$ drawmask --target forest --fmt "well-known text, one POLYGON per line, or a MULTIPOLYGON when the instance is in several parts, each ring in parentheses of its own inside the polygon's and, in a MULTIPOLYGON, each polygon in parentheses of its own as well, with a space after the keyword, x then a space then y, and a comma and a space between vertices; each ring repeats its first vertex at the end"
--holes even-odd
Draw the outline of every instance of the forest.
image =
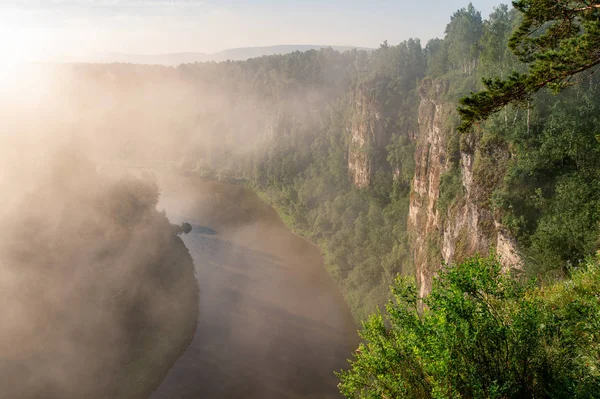
MULTIPOLYGON (((460 132, 459 99, 484 88, 484 80, 511 76, 512 71, 523 72, 528 66, 508 48, 512 33, 523 20, 523 13, 505 5, 497 6, 486 20, 471 4, 453 14, 442 38, 422 43, 416 38, 394 45, 385 42, 374 51, 353 50, 342 53, 328 49, 269 56, 243 61, 185 64, 176 68, 121 64, 73 65, 60 68, 56 75, 70 77, 63 91, 73 98, 74 108, 89 109, 110 99, 114 101, 105 115, 89 115, 88 132, 105 138, 103 150, 113 158, 153 164, 202 176, 250 185, 278 211, 289 226, 319 246, 325 256, 328 271, 339 284, 358 321, 388 301, 387 289, 398 274, 415 274, 414 227, 408 227, 409 211, 417 165, 415 155, 422 129, 419 120, 422 101, 428 101, 426 84, 444 87, 435 99, 444 107, 443 123, 435 127, 443 131, 440 188, 432 210, 438 213, 440 224, 453 219, 465 200, 463 156, 470 156, 473 187, 469 200, 481 215, 481 235, 490 235, 497 225, 514 239, 526 273, 531 276, 563 275, 598 249, 599 212, 597 122, 599 89, 597 76, 591 75, 556 94, 546 90, 511 104, 468 131, 460 132), (99 92, 95 97, 81 95, 87 92, 99 92), (148 110, 156 112, 151 120, 147 118, 148 110)), ((427 237, 427 264, 455 261, 478 252, 464 243, 453 259, 442 259, 442 232, 427 237)))
POLYGON ((474 190, 478 208, 492 213, 496 229, 500 223, 518 242, 520 262, 509 264, 494 249, 488 257, 477 255, 463 259, 456 255, 436 274, 426 297, 411 277, 399 277, 391 289, 392 297, 384 312, 375 313, 363 324, 363 342, 354 354, 351 370, 339 372, 341 392, 348 398, 595 398, 600 387, 598 268, 598 182, 597 83, 594 76, 600 61, 600 16, 597 2, 551 2, 523 0, 513 2, 514 10, 499 6, 483 24, 472 6, 455 13, 446 31, 447 53, 439 53, 447 63, 440 64, 452 87, 451 68, 459 66, 463 75, 459 96, 461 123, 456 130, 457 139, 448 152, 456 158, 441 178, 438 206, 442 205, 450 218, 457 202, 468 201, 474 190), (454 22, 462 24, 465 31, 480 32, 480 41, 463 48, 459 59, 453 53, 451 29, 454 22), (482 83, 470 79, 474 74, 482 83))
MULTIPOLYGON (((168 73, 206 92, 218 92, 223 100, 211 106, 210 118, 198 115, 192 130, 181 129, 181 134, 224 137, 207 146, 203 143, 183 154, 178 166, 204 176, 246 182, 279 211, 286 224, 320 246, 331 274, 340 285, 358 321, 387 301, 387 289, 398 274, 415 274, 412 233, 407 223, 415 173, 415 152, 419 134, 419 110, 424 95, 423 82, 441 82, 446 88, 439 99, 447 105, 443 123, 445 160, 436 207, 442 221, 453 218, 465 197, 461 153, 472 156, 473 199, 478 210, 485 215, 481 228, 486 235, 496 222, 515 239, 525 274, 538 277, 563 276, 598 249, 599 191, 597 187, 600 155, 597 143, 599 92, 597 76, 590 76, 556 95, 546 90, 507 107, 466 133, 458 130, 460 115, 456 110, 460 98, 483 88, 482 79, 510 76, 511 71, 523 71, 527 67, 508 47, 512 32, 521 23, 523 15, 515 9, 499 5, 486 21, 471 4, 452 15, 444 37, 424 44, 412 39, 392 46, 386 42, 373 52, 321 50, 235 62, 184 65, 168 73)), ((432 235, 429 245, 430 263, 442 262, 440 238, 432 235)), ((457 250, 454 262, 474 253, 467 248, 461 257, 457 250)))
POLYGON ((363 343, 355 354, 351 371, 341 373, 341 390, 347 397, 384 398, 593 398, 600 387, 598 321, 598 261, 595 256, 600 246, 600 83, 597 75, 600 23, 600 8, 597 1, 569 1, 519 0, 511 7, 499 4, 486 20, 471 4, 451 15, 443 37, 423 43, 413 38, 393 45, 385 41, 377 49, 340 52, 326 49, 234 61, 187 64, 176 67, 128 65, 73 65, 56 68, 57 80, 76 109, 87 110, 105 102, 112 104, 104 115, 87 115, 85 134, 102 136, 101 149, 114 160, 152 165, 174 172, 249 186, 275 208, 287 226, 319 247, 330 275, 338 284, 358 324, 364 322, 363 343), (510 246, 513 262, 499 256, 503 246, 510 246))

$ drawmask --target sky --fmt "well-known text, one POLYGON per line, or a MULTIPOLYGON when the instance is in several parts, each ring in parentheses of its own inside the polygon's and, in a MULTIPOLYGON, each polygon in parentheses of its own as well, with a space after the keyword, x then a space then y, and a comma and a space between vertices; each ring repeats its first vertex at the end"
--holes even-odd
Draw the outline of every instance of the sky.
MULTIPOLYGON (((441 36, 452 13, 468 4, 468 0, 370 0, 366 1, 350 0, 308 1, 280 0, 0 0, 0 54, 6 59, 36 59, 58 56, 76 56, 98 53, 161 54, 183 52, 211 53, 230 48, 287 44, 346 45, 365 47, 377 47, 385 39, 391 44, 416 36, 424 41, 441 36)), ((472 0, 473 4, 486 17, 501 0, 472 0)))

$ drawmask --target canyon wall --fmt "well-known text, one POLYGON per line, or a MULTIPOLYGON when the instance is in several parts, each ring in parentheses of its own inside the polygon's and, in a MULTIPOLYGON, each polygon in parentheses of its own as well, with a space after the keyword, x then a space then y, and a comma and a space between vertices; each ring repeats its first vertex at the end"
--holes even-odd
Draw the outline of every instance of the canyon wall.
POLYGON ((383 149, 389 140, 386 136, 383 124, 383 107, 374 99, 366 94, 363 89, 358 88, 352 100, 354 107, 352 119, 349 122, 350 143, 348 154, 348 167, 351 179, 355 186, 359 188, 365 188, 369 186, 375 169, 376 158, 375 153, 383 149))
POLYGON ((424 79, 420 89, 421 102, 419 108, 419 132, 416 138, 415 162, 416 166, 409 208, 408 229, 410 234, 417 281, 421 296, 427 295, 431 290, 432 279, 442 265, 455 262, 477 253, 485 254, 494 249, 506 267, 518 266, 520 262, 515 242, 505 231, 495 218, 486 201, 486 192, 476 177, 475 163, 479 149, 476 132, 462 137, 455 129, 455 102, 445 100, 449 87, 447 82, 440 80, 424 79), (451 181, 452 173, 456 174, 458 188, 445 208, 440 205, 441 190, 449 188, 443 186, 444 178, 451 181))

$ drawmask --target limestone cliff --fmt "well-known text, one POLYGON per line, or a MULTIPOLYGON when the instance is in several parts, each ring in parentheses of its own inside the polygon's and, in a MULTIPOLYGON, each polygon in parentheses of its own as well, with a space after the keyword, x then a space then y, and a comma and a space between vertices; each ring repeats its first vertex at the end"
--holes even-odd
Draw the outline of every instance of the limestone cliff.
POLYGON ((382 116, 383 108, 378 102, 366 94, 364 89, 358 88, 353 98, 354 114, 349 126, 350 136, 350 142, 348 154, 348 169, 352 180, 355 186, 362 188, 368 187, 375 169, 376 158, 374 153, 379 150, 384 149, 387 142, 382 116))
POLYGON ((432 280, 435 273, 445 263, 451 263, 477 253, 485 254, 494 248, 506 266, 518 265, 520 260, 516 250, 514 240, 504 231, 482 199, 485 194, 474 177, 474 166, 478 150, 476 137, 460 137, 454 127, 455 103, 443 100, 449 88, 446 81, 425 79, 420 89, 421 102, 419 108, 419 133, 416 138, 415 162, 416 166, 409 210, 408 229, 410 233, 417 280, 421 296, 430 293, 432 280), (444 208, 439 206, 443 177, 455 172, 460 188, 453 197, 449 205, 444 208), (452 140, 461 140, 456 155, 449 148, 452 140))

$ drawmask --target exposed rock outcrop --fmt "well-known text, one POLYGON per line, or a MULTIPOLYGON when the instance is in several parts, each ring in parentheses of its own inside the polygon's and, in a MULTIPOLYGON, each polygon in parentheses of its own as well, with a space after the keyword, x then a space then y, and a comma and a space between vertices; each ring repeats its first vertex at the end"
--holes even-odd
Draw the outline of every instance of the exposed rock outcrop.
POLYGON ((446 145, 447 133, 443 131, 444 120, 449 114, 449 107, 442 100, 443 95, 448 89, 447 84, 441 81, 425 80, 420 88, 421 102, 419 108, 419 133, 415 153, 415 173, 410 201, 408 224, 408 228, 412 238, 413 257, 420 294, 424 295, 430 291, 432 276, 441 263, 439 257, 432 256, 434 248, 431 238, 438 238, 442 230, 440 213, 436 205, 439 197, 440 181, 441 175, 448 169, 446 145))
POLYGON ((348 157, 348 167, 351 178, 355 186, 361 188, 369 187, 375 168, 375 159, 373 153, 385 147, 388 138, 385 137, 385 132, 382 115, 382 106, 375 100, 371 98, 365 93, 363 89, 358 88, 353 99, 354 105, 354 116, 350 124, 350 143, 348 157))
POLYGON ((461 178, 462 191, 443 212, 438 206, 442 177, 452 167, 448 146, 449 140, 456 137, 457 133, 451 120, 455 105, 445 101, 444 97, 448 90, 448 83, 444 81, 425 79, 420 89, 421 101, 419 109, 419 133, 416 139, 415 161, 416 165, 409 211, 408 227, 411 237, 418 286, 421 297, 430 293, 433 277, 443 264, 458 261, 477 253, 486 254, 493 248, 506 267, 515 267, 521 264, 515 242, 495 219, 493 213, 481 204, 481 191, 474 176, 474 165, 477 152, 477 144, 475 139, 463 139, 466 143, 460 151, 460 156, 457 160, 461 178))

